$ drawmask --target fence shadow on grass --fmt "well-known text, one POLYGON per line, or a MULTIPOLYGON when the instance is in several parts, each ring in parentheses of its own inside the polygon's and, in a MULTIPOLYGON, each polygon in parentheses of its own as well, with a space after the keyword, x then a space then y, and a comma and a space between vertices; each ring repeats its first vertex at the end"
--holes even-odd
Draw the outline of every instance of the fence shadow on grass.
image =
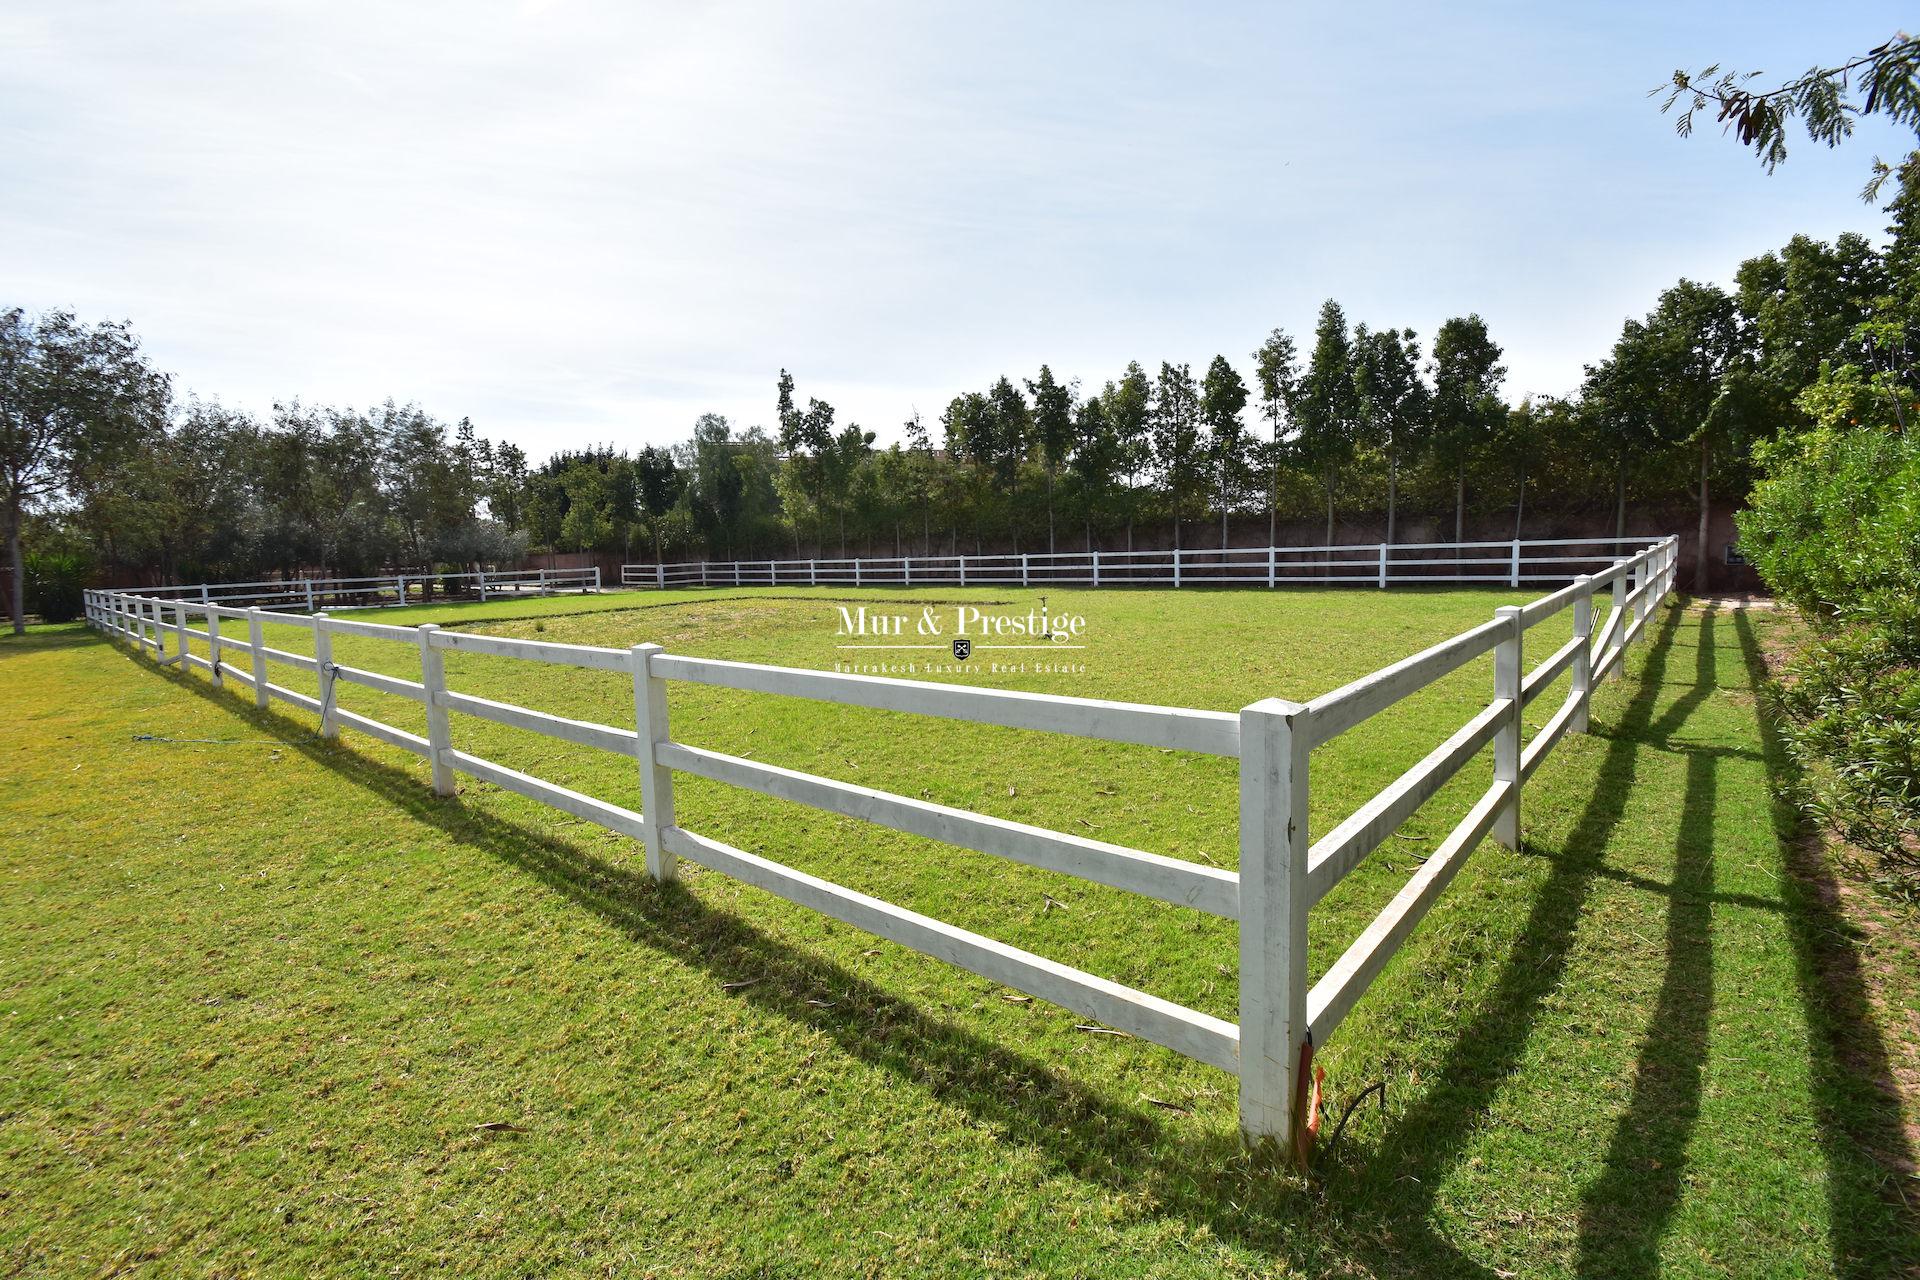
MULTIPOLYGON (((1827 1186, 1836 1275, 1862 1279, 1897 1274, 1920 1274, 1920 1214, 1901 1187, 1919 1164, 1905 1128, 1890 1056, 1873 1013, 1854 932, 1840 906, 1840 888, 1818 837, 1802 830, 1798 818, 1784 803, 1776 805, 1776 829, 1787 858, 1785 883, 1791 908, 1786 914, 1801 997, 1808 1015, 1812 1051, 1811 1080, 1819 1138, 1828 1171, 1827 1186)), ((1794 767, 1770 715, 1758 714, 1767 770, 1777 794, 1794 779, 1794 767)), ((1770 673, 1745 611, 1734 616, 1749 684, 1758 692, 1770 673)))
MULTIPOLYGON (((471 803, 436 798, 416 773, 311 737, 310 726, 278 711, 259 711, 171 667, 160 673, 285 737, 289 747, 475 851, 502 860, 641 943, 710 973, 717 983, 747 983, 736 997, 831 1037, 843 1052, 889 1072, 1038 1152, 1065 1173, 1139 1197, 1157 1214, 1205 1226, 1221 1239, 1275 1254, 1308 1271, 1357 1266, 1383 1275, 1494 1276, 1433 1226, 1435 1189, 1466 1153, 1498 1093, 1518 1068, 1546 1000, 1561 984, 1574 937, 1596 880, 1629 874, 1604 865, 1612 833, 1625 814, 1639 752, 1667 741, 1713 690, 1711 611, 1703 622, 1693 683, 1663 711, 1659 705, 1682 612, 1663 613, 1633 694, 1611 732, 1591 797, 1541 889, 1494 986, 1437 1066, 1422 1070, 1437 1082, 1411 1110, 1394 1118, 1378 1148, 1361 1152, 1351 1140, 1328 1152, 1323 1182, 1315 1184, 1252 1169, 1232 1133, 1163 1119, 1146 1104, 1112 1098, 1054 1067, 932 1015, 831 961, 770 937, 748 920, 677 888, 656 887, 635 863, 614 861, 471 803)), ((1605 1171, 1585 1197, 1579 1253, 1583 1274, 1648 1273, 1685 1182, 1685 1152, 1698 1114, 1712 991, 1710 936, 1714 748, 1690 754, 1668 933, 1670 965, 1637 1069, 1634 1097, 1616 1132, 1605 1171)), ((1864 1111, 1844 1071, 1831 1061, 1819 1075, 1825 1106, 1841 1123, 1897 1130, 1897 1111, 1864 1111)), ((1817 965, 1832 928, 1813 915, 1795 925, 1805 970, 1817 965)), ((1845 1152, 1830 1146, 1829 1167, 1853 1169, 1845 1152)), ((1835 1188, 1835 1222, 1854 1200, 1835 1188)))

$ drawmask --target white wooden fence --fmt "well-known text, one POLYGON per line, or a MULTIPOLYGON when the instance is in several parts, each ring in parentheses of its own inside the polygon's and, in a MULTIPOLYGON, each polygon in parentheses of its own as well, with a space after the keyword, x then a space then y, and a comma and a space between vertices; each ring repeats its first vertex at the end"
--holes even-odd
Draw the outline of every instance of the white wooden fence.
POLYGON ((640 840, 651 877, 670 880, 681 857, 1237 1075, 1242 1129, 1250 1145, 1289 1140, 1302 1043, 1324 1044, 1487 833, 1511 848, 1519 842, 1523 785, 1566 732, 1585 730, 1592 687, 1615 670, 1673 584, 1677 542, 1670 537, 1529 604, 1498 609, 1493 620, 1304 704, 1267 698, 1235 713, 1087 699, 769 666, 667 653, 658 644, 597 648, 289 613, 109 590, 87 593, 88 623, 180 667, 243 683, 263 709, 275 698, 319 715, 325 737, 349 728, 427 758, 435 792, 451 795, 460 771, 640 840), (1237 873, 764 764, 681 743, 671 736, 669 687, 675 681, 1236 758, 1240 761, 1240 865, 1237 873), (1240 943, 1238 1025, 997 942, 691 832, 675 823, 674 775, 684 772, 1237 920, 1240 943), (1312 751, 1488 651, 1494 652, 1494 683, 1485 707, 1345 820, 1315 838, 1307 823, 1312 751), (1387 906, 1311 989, 1306 984, 1310 908, 1490 743, 1494 780, 1387 906), (574 720, 449 689, 443 658, 450 651, 632 674, 633 728, 574 720), (633 758, 638 766, 639 810, 582 794, 455 748, 449 712, 455 711, 633 758), (331 638, 340 634, 388 640, 418 651, 418 681, 335 663, 331 638), (421 701, 428 731, 424 738, 342 707, 337 694, 346 683, 421 701), (1571 608, 1574 637, 1528 669, 1522 659, 1528 630, 1571 608), (1570 670, 1569 693, 1530 742, 1524 739, 1523 708, 1570 670), (311 630, 313 657, 267 646, 262 631, 268 622, 311 630), (270 663, 317 673, 318 698, 271 682, 270 663))
POLYGON ((322 608, 395 606, 431 600, 434 594, 472 596, 483 602, 494 597, 511 597, 569 591, 588 592, 602 589, 599 567, 441 573, 422 570, 375 576, 288 579, 229 583, 209 583, 143 588, 143 594, 162 599, 191 599, 203 604, 286 606, 312 612, 322 608))
POLYGON ((1274 586, 1291 583, 1338 584, 1378 587, 1415 584, 1533 585, 1565 582, 1664 540, 1659 538, 1634 537, 1445 543, 1361 544, 1326 546, 861 558, 836 558, 711 561, 622 565, 621 584, 641 588, 835 585, 912 587, 917 585, 1274 586))

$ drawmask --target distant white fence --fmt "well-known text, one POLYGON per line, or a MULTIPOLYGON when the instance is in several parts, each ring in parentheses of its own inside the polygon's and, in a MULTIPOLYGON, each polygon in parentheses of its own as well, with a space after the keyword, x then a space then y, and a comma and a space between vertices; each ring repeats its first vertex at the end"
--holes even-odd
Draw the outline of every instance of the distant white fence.
POLYGON ((230 583, 210 583, 142 588, 143 594, 162 599, 191 599, 203 604, 290 606, 312 612, 322 608, 395 606, 457 595, 481 600, 570 591, 600 591, 601 579, 599 567, 439 573, 423 570, 375 576, 288 579, 230 583))
POLYGON ((1665 540, 1648 537, 1401 544, 1376 543, 1327 546, 930 556, 704 561, 622 565, 621 584, 640 588, 850 585, 854 586, 1005 585, 1168 586, 1275 586, 1297 583, 1371 586, 1473 584, 1515 587, 1566 582, 1665 540))
POLYGON ((1290 1140, 1303 1043, 1324 1044, 1486 834, 1517 846, 1523 785, 1566 732, 1585 730, 1592 687, 1616 669, 1673 583, 1677 541, 1669 537, 1534 602, 1498 609, 1493 620, 1304 704, 1270 698, 1230 713, 804 670, 670 654, 652 643, 621 650, 553 643, 227 606, 191 599, 92 590, 85 599, 88 623, 174 664, 250 687, 259 708, 276 698, 320 716, 323 736, 349 728, 427 758, 436 793, 452 795, 457 770, 642 841, 650 876, 670 880, 681 857, 1237 1075, 1242 1129, 1250 1144, 1290 1140), (674 681, 1238 758, 1240 865, 1237 873, 756 762, 675 741, 669 732, 669 686, 674 681), (1239 1025, 1028 953, 688 831, 674 821, 674 774, 691 774, 1237 920, 1240 943, 1239 1025), (1309 837, 1311 751, 1491 650, 1494 682, 1485 708, 1332 830, 1309 837), (1490 743, 1494 780, 1390 903, 1313 987, 1306 986, 1310 908, 1490 743), (449 689, 444 664, 448 651, 632 674, 634 728, 584 722, 449 689), (637 760, 640 810, 593 798, 455 748, 450 712, 480 717, 637 760), (340 634, 392 641, 418 651, 419 681, 335 663, 331 643, 340 634), (424 738, 340 706, 343 683, 421 701, 427 718, 424 738), (1570 608, 1574 636, 1528 670, 1522 660, 1526 632, 1570 608), (1568 671, 1570 691, 1541 729, 1526 741, 1522 710, 1568 671), (262 634, 268 621, 312 631, 313 657, 267 646, 262 634), (269 680, 269 663, 317 673, 318 698, 269 680))

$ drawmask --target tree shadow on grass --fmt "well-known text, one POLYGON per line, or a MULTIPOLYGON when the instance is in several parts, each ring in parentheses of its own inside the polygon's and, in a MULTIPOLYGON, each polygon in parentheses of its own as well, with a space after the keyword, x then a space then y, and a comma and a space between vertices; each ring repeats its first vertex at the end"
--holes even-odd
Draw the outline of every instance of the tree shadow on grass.
MULTIPOLYGON (((1897 1274, 1920 1275, 1920 1215, 1901 1182, 1911 1182, 1917 1159, 1905 1128, 1891 1060, 1875 1017, 1852 928, 1841 907, 1840 890, 1820 841, 1803 830, 1789 806, 1776 803, 1776 829, 1787 858, 1785 884, 1792 909, 1785 913, 1796 960, 1796 975, 1811 1030, 1811 1083, 1819 1136, 1827 1168, 1828 1205, 1836 1274, 1863 1279, 1897 1274)), ((1768 772, 1778 795, 1794 777, 1794 768, 1770 714, 1756 708, 1768 772)), ((1768 678, 1767 666, 1748 616, 1742 611, 1734 619, 1750 685, 1757 693, 1768 678)))
MULTIPOLYGON (((1276 1254, 1308 1270, 1357 1267, 1383 1274, 1491 1276, 1432 1225, 1435 1191, 1484 1125, 1496 1096, 1518 1069, 1545 1001, 1562 983, 1571 946, 1595 880, 1615 873, 1604 865, 1611 834, 1625 813, 1640 751, 1669 737, 1712 691, 1711 613, 1704 623, 1695 682, 1664 711, 1657 711, 1681 611, 1663 614, 1635 692, 1611 734, 1591 797, 1487 998, 1428 1077, 1437 1082, 1362 1162, 1350 1143, 1331 1151, 1322 1185, 1260 1171, 1248 1163, 1232 1133, 1197 1133, 1107 1095, 1048 1065, 931 1015, 822 957, 769 937, 747 920, 675 887, 657 887, 639 870, 462 801, 436 798, 415 774, 311 737, 309 727, 285 714, 222 702, 265 729, 283 731, 289 746, 464 845, 514 866, 639 942, 712 973, 717 983, 744 983, 738 998, 830 1036, 842 1050, 957 1106, 1076 1177, 1126 1192, 1158 1214, 1205 1225, 1221 1239, 1276 1254), (826 993, 831 1008, 806 1003, 826 993)), ((1665 1026, 1642 1049, 1639 1086, 1583 1217, 1582 1260, 1596 1273, 1637 1270, 1652 1253, 1680 1194, 1686 1146, 1698 1108, 1712 987, 1703 893, 1711 890, 1712 761, 1711 751, 1690 762, 1678 881, 1690 898, 1669 917, 1669 945, 1676 959, 1661 992, 1665 1026), (1656 1194, 1648 1194, 1643 1174, 1648 1133, 1662 1150, 1656 1194)), ((219 696, 205 681, 165 668, 162 673, 209 698, 219 696)))

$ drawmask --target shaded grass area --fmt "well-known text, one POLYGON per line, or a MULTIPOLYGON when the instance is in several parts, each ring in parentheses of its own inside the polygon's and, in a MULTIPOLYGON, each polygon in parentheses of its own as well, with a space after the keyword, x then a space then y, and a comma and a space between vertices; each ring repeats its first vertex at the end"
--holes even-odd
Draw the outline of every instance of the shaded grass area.
MULTIPOLYGON (((629 842, 465 778, 457 800, 434 799, 419 761, 362 739, 318 742, 305 714, 268 712, 66 628, 0 646, 0 688, 20 730, 0 750, 7 805, 0 951, 0 1258, 27 1274, 127 1270, 348 1274, 445 1266, 480 1274, 908 1274, 1875 1275, 1914 1265, 1913 1223, 1868 1147, 1899 1141, 1898 1117, 1834 1047, 1875 1037, 1865 1010, 1833 995, 1847 939, 1787 873, 1752 687, 1763 616, 1670 610, 1626 678, 1598 695, 1593 735, 1568 739, 1528 787, 1524 851, 1485 846, 1323 1055, 1335 1104, 1385 1079, 1388 1107, 1360 1111, 1310 1182, 1253 1173, 1238 1157, 1232 1079, 1145 1044, 1079 1031, 1076 1018, 696 869, 669 891, 648 884, 629 842)), ((696 744, 1182 856, 1233 865, 1233 763, 675 685, 675 735, 696 744)), ((1233 931, 1193 913, 687 779, 679 787, 682 825, 1208 1011, 1234 1016, 1233 931)), ((1049 593, 1049 604, 1088 614, 1086 671, 938 674, 1056 692, 1231 709, 1267 695, 1305 698, 1485 618, 1507 593, 1049 593)), ((823 667, 835 660, 830 601, 898 592, 564 598, 370 614, 553 639, 823 667)), ((1315 754, 1315 825, 1324 830, 1470 714, 1491 683, 1479 664, 1315 754)), ((1323 969, 1486 781, 1484 761, 1314 912, 1313 967, 1323 969)), ((448 661, 453 687, 617 725, 631 723, 631 690, 617 677, 460 656, 448 661)), ((632 764, 460 716, 454 738, 464 748, 637 808, 632 764)), ((342 638, 337 659, 405 676, 418 668, 404 647, 342 638)), ((343 702, 418 731, 418 708, 353 688, 343 702)), ((1039 592, 914 593, 919 602, 1037 601, 1039 592)), ((1536 657, 1564 638, 1565 620, 1528 638, 1536 657)), ((310 652, 300 632, 276 629, 269 643, 310 652)))

